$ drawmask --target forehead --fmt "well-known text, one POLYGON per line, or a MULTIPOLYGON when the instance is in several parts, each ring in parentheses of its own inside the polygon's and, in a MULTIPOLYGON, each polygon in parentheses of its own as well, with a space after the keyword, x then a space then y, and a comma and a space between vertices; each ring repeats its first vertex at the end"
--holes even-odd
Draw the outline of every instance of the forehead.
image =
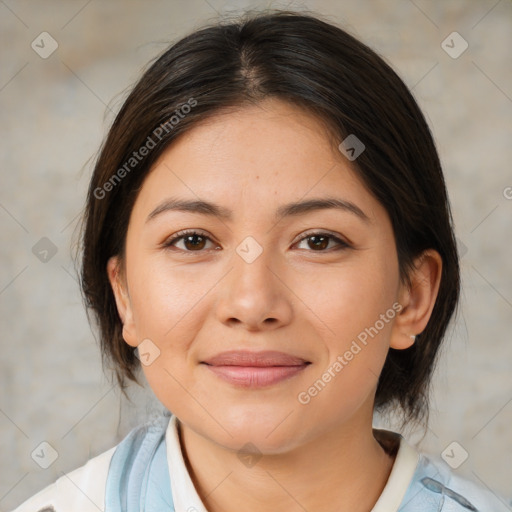
POLYGON ((356 203, 365 204, 368 216, 372 217, 379 213, 379 204, 367 190, 349 161, 338 151, 324 123, 315 116, 295 106, 277 99, 270 99, 258 104, 223 112, 197 124, 172 143, 159 158, 144 183, 136 204, 138 210, 148 211, 160 200, 168 195, 184 197, 188 199, 208 199, 233 209, 262 207, 276 209, 280 204, 312 196, 336 195, 356 203))

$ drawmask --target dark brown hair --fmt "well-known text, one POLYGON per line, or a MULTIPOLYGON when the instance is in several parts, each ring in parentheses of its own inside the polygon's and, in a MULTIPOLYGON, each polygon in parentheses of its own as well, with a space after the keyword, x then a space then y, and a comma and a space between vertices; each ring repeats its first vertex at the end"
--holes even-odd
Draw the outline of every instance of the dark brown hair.
POLYGON ((324 121, 337 145, 352 133, 365 144, 365 150, 353 163, 363 183, 385 208, 390 217, 394 231, 401 279, 410 285, 408 277, 414 258, 427 248, 437 249, 443 260, 440 288, 429 323, 410 348, 403 350, 390 349, 378 384, 375 405, 380 411, 399 404, 405 421, 423 419, 428 412, 429 384, 439 348, 458 302, 460 290, 460 272, 451 213, 441 166, 432 136, 423 115, 409 90, 389 65, 371 49, 343 30, 311 13, 269 10, 257 13, 247 13, 236 20, 215 23, 195 31, 172 45, 150 65, 131 91, 114 121, 100 151, 90 183, 83 222, 81 284, 86 304, 98 323, 104 362, 112 365, 123 390, 127 379, 137 381, 138 358, 122 338, 122 327, 106 271, 107 260, 115 254, 122 258, 130 214, 139 190, 156 160, 175 138, 207 118, 229 109, 275 97, 301 107, 324 121))

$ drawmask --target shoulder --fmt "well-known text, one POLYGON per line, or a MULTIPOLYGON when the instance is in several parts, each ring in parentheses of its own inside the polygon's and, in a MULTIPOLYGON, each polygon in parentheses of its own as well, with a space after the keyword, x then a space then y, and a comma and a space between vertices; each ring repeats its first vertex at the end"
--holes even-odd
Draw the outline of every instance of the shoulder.
POLYGON ((74 512, 96 512, 104 510, 105 486, 111 459, 116 447, 113 448, 91 459, 84 465, 79 468, 64 475, 53 483, 34 495, 12 512, 66 512, 70 510, 74 512))
POLYGON ((12 512, 103 512, 105 508, 107 481, 110 471, 114 479, 119 478, 122 482, 127 464, 132 464, 134 455, 140 448, 143 453, 147 451, 147 446, 143 443, 154 438, 158 440, 165 431, 169 422, 170 416, 157 415, 145 423, 134 428, 128 434, 120 443, 107 451, 89 460, 86 464, 71 472, 65 474, 53 483, 28 499, 12 512))
POLYGON ((489 489, 478 483, 455 474, 443 461, 432 458, 424 454, 420 454, 417 467, 402 503, 400 511, 410 512, 430 510, 429 505, 434 511, 445 512, 505 512, 510 510, 505 500, 494 493, 489 489))

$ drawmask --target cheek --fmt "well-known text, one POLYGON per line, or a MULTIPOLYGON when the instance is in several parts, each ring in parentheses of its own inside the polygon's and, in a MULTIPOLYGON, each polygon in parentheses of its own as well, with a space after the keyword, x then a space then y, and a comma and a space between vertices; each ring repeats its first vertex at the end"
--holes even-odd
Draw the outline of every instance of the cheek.
POLYGON ((162 344, 169 339, 173 339, 173 344, 185 342, 188 336, 183 337, 183 333, 194 333, 189 329, 198 322, 193 321, 198 310, 196 306, 202 301, 215 282, 211 273, 203 272, 197 268, 193 270, 179 265, 170 265, 162 258, 155 258, 155 261, 146 261, 138 266, 134 261, 130 291, 131 300, 135 325, 139 336, 148 337, 152 336, 162 344))
POLYGON ((324 324, 329 337, 342 343, 355 337, 361 332, 370 327, 391 307, 396 297, 398 274, 397 269, 392 265, 386 263, 385 258, 370 257, 366 258, 361 257, 328 272, 322 271, 317 273, 313 272, 309 273, 310 277, 307 281, 297 275, 296 289, 300 290, 297 294, 316 315, 320 323, 324 324))
POLYGON ((135 329, 139 340, 149 339, 154 345, 154 356, 149 364, 145 364, 141 357, 141 366, 147 381, 155 395, 166 408, 172 411, 186 409, 189 398, 187 392, 194 393, 194 373, 193 362, 190 357, 190 347, 197 337, 202 323, 198 317, 203 313, 205 294, 211 286, 200 279, 195 279, 181 267, 174 267, 158 262, 140 265, 137 272, 133 272, 132 287, 130 291, 135 329))
POLYGON ((190 348, 198 337, 210 304, 211 290, 219 280, 212 271, 201 270, 197 267, 187 269, 185 265, 170 264, 161 257, 151 261, 133 258, 129 276, 130 293, 135 331, 139 342, 149 339, 154 344, 153 351, 155 355, 151 360, 151 364, 141 366, 148 382, 157 397, 169 408, 184 396, 183 387, 191 391, 194 389, 194 362, 190 348))
POLYGON ((318 316, 318 325, 325 333, 323 340, 328 359, 320 372, 330 371, 329 375, 322 373, 327 381, 332 382, 329 387, 334 394, 342 394, 345 404, 350 399, 347 394, 356 401, 371 391, 376 384, 388 351, 391 331, 397 313, 393 306, 396 300, 398 270, 392 258, 374 257, 356 260, 331 274, 315 280, 317 287, 302 287, 302 295, 308 297, 304 301, 318 316))

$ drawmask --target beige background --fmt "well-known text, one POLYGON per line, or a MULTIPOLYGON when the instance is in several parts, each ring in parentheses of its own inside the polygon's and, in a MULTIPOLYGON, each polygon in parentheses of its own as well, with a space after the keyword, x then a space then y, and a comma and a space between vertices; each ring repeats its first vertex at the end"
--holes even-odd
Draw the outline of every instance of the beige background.
MULTIPOLYGON (((464 290, 460 315, 452 330, 437 372, 430 428, 419 447, 437 457, 455 440, 455 459, 466 450, 470 457, 456 470, 511 499, 512 402, 512 198, 512 93, 512 0, 438 1, 415 0, 274 2, 237 2, 221 0, 121 1, 4 1, 0 1, 0 107, 2 112, 0 162, 0 224, 2 232, 0 280, 1 334, 0 395, 0 510, 7 511, 61 475, 117 443, 154 406, 149 395, 137 392, 130 406, 102 374, 99 353, 82 306, 71 257, 72 234, 83 203, 91 166, 89 160, 95 153, 128 87, 135 81, 142 66, 174 39, 235 8, 272 6, 314 10, 339 23, 381 53, 412 88, 431 125, 443 162, 459 240, 466 252, 462 260, 464 290), (30 456, 43 440, 54 446, 59 458, 47 469, 40 468, 30 456), (47 59, 41 58, 30 46, 44 30, 58 42, 58 49, 47 59), (470 46, 455 60, 442 49, 441 42, 456 30, 470 46), (33 254, 33 246, 46 236, 58 252, 45 263, 33 254)), ((38 251, 53 247, 42 241, 38 251)), ((413 442, 421 436, 411 433, 413 442)))

